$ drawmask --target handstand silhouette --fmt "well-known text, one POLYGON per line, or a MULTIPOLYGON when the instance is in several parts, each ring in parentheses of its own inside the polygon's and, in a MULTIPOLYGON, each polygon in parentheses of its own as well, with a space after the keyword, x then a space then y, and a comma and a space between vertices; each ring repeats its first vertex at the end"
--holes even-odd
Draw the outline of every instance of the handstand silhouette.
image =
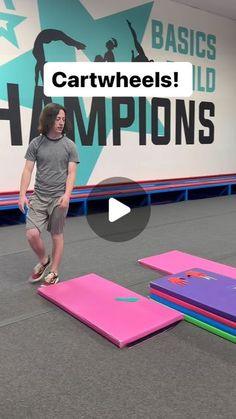
POLYGON ((132 62, 153 62, 153 60, 149 60, 146 56, 142 47, 137 38, 137 35, 131 24, 132 23, 128 20, 126 20, 132 34, 135 46, 136 49, 138 53, 135 57, 134 50, 132 50, 132 62))
POLYGON ((44 48, 44 44, 48 44, 53 41, 60 41, 64 42, 67 46, 72 46, 79 50, 82 50, 86 48, 86 45, 68 36, 63 32, 59 30, 53 29, 45 29, 39 33, 35 40, 32 52, 36 60, 35 73, 35 85, 38 86, 39 73, 43 82, 43 67, 46 62, 45 57, 44 48))
POLYGON ((101 62, 113 62, 115 61, 115 57, 114 54, 112 50, 118 46, 118 43, 116 39, 115 38, 111 38, 113 39, 108 40, 105 45, 107 49, 106 53, 105 53, 103 58, 102 55, 98 55, 96 56, 94 61, 101 62))

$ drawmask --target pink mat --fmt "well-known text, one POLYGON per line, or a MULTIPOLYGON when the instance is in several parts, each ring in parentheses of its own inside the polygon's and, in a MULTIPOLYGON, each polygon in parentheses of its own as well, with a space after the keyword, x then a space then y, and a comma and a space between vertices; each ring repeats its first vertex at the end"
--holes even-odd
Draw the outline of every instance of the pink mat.
POLYGON ((183 315, 177 311, 156 303, 140 295, 121 286, 95 274, 88 274, 71 280, 47 287, 41 287, 37 290, 39 294, 60 307, 110 340, 121 348, 128 344, 166 327, 174 323, 183 319, 183 315))
POLYGON ((199 268, 207 270, 230 277, 236 279, 236 268, 218 263, 210 260, 191 255, 190 254, 175 250, 173 250, 162 254, 144 258, 138 260, 139 263, 145 266, 167 273, 172 274, 180 272, 186 270, 194 268, 199 268))

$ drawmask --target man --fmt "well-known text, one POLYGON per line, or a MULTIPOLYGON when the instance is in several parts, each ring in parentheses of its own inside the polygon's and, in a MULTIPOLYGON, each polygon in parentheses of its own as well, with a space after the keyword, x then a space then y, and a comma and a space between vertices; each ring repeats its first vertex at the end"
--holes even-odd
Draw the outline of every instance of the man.
POLYGON ((19 201, 19 209, 24 213, 25 207, 29 207, 26 224, 26 235, 31 247, 38 257, 39 262, 34 268, 29 281, 33 283, 44 279, 43 285, 50 285, 59 282, 58 272, 63 253, 64 241, 64 237, 63 232, 65 219, 68 209, 70 197, 74 185, 76 174, 76 167, 79 162, 77 150, 74 142, 66 137, 65 133, 68 127, 68 123, 66 115, 66 109, 62 106, 54 103, 50 103, 42 110, 39 120, 39 129, 40 135, 31 141, 25 155, 26 162, 21 179, 19 201), (44 244, 41 237, 41 232, 46 225, 51 235, 53 245, 52 248, 52 257, 47 256, 44 244), (31 178, 35 163, 37 167, 34 191, 29 200, 27 199, 26 194, 31 178))

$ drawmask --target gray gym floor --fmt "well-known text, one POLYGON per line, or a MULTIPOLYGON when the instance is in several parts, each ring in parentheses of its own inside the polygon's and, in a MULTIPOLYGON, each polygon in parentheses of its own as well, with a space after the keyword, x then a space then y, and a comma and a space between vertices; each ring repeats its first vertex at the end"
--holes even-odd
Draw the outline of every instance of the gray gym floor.
MULTIPOLYGON (((83 418, 136 419, 152 418, 157 419, 234 419, 236 403, 236 345, 184 321, 174 327, 129 348, 120 349, 91 329, 35 293, 38 286, 27 283, 27 279, 36 260, 25 239, 24 225, 0 227, 0 351, 1 355, 0 386, 0 419, 79 419, 83 418)), ((147 296, 149 282, 162 274, 142 267, 136 263, 139 258, 176 249, 236 267, 236 197, 232 196, 153 206, 150 220, 144 232, 134 239, 123 243, 111 243, 97 237, 90 229, 84 217, 67 218, 65 234, 65 251, 60 274, 61 280, 67 280, 87 273, 94 272, 147 296)), ((46 232, 44 236, 49 249, 50 238, 46 232)))

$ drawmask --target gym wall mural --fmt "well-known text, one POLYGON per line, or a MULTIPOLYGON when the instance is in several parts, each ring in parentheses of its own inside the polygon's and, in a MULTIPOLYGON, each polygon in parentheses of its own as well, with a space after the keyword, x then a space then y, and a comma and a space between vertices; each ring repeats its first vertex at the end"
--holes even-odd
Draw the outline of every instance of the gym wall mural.
POLYGON ((106 178, 124 176, 137 181, 148 179, 165 179, 226 173, 235 173, 235 143, 236 119, 234 115, 235 74, 236 60, 236 30, 234 21, 167 0, 146 2, 138 0, 120 1, 101 0, 97 2, 89 0, 0 0, 0 187, 0 191, 10 191, 19 190, 20 177, 24 163, 24 155, 30 140, 37 135, 38 118, 43 106, 52 101, 63 104, 67 109, 72 128, 68 135, 77 144, 81 162, 78 168, 76 185, 94 184, 106 178), (72 62, 138 62, 187 61, 193 63, 193 96, 186 98, 130 97, 96 97, 90 98, 72 97, 58 98, 45 96, 43 90, 43 65, 49 61, 72 62))

